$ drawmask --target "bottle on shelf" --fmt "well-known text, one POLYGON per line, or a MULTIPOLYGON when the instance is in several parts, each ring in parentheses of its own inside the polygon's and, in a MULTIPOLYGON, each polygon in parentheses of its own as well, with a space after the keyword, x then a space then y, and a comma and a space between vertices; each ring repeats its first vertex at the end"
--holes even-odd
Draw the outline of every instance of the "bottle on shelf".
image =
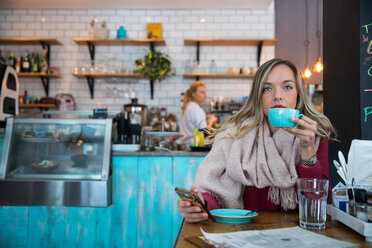
POLYGON ((10 53, 10 55, 9 55, 7 64, 12 67, 15 68, 16 60, 14 54, 15 53, 10 53))
POLYGON ((90 22, 90 26, 88 30, 88 37, 91 38, 95 38, 98 36, 96 35, 97 33, 96 23, 95 20, 93 20, 90 22))
POLYGON ((24 104, 24 95, 19 95, 19 104, 24 104))
POLYGON ((29 52, 27 51, 26 50, 26 55, 23 59, 22 63, 22 67, 23 71, 21 72, 31 72, 31 64, 29 56, 29 52))
POLYGON ((99 30, 99 38, 103 39, 107 39, 109 35, 109 33, 106 25, 106 21, 103 21, 101 25, 101 28, 99 30))
POLYGON ((211 62, 209 66, 208 71, 210 74, 216 74, 217 72, 217 68, 214 60, 211 60, 211 62))
POLYGON ((33 72, 35 73, 40 72, 40 63, 38 50, 36 50, 36 53, 33 64, 32 71, 33 72))
POLYGON ((23 69, 23 58, 24 57, 20 56, 20 72, 21 72, 25 71, 23 69))
POLYGON ((22 58, 23 57, 19 56, 16 63, 15 68, 15 69, 17 73, 21 72, 22 62, 22 58))
POLYGON ((117 39, 125 39, 126 37, 126 31, 123 26, 119 26, 121 27, 117 30, 117 39))
POLYGON ((30 104, 30 95, 29 97, 28 93, 26 89, 24 92, 24 104, 30 104))
POLYGON ((48 62, 49 64, 47 57, 47 49, 45 49, 47 48, 43 49, 43 55, 40 66, 40 72, 45 73, 47 73, 48 69, 48 62))
POLYGON ((11 51, 8 50, 4 51, 4 58, 3 56, 6 65, 10 64, 9 63, 9 58, 10 52, 11 51))
POLYGON ((31 73, 33 69, 33 67, 35 57, 35 53, 33 52, 32 51, 30 58, 30 63, 31 73))
POLYGON ((2 53, 0 49, 0 64, 6 64, 4 57, 3 58, 2 53))

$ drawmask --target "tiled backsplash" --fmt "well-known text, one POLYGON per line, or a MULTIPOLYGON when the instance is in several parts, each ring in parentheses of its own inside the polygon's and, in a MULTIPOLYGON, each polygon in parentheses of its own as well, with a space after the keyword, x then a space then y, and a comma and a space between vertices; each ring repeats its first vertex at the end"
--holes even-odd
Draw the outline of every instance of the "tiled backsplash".
MULTIPOLYGON (((267 10, 248 9, 244 10, 236 9, 221 10, 217 9, 185 10, 136 10, 114 9, 95 10, 91 9, 79 10, 68 10, 8 9, 0 10, 0 37, 29 37, 56 38, 64 45, 60 46, 51 46, 51 65, 61 67, 61 79, 50 79, 50 96, 54 96, 58 93, 71 93, 75 96, 78 110, 87 110, 98 107, 107 108, 112 111, 122 109, 122 105, 128 103, 129 99, 124 97, 125 93, 135 90, 140 103, 150 106, 166 107, 168 111, 178 115, 180 111, 180 93, 189 87, 193 80, 183 78, 186 62, 190 60, 196 60, 196 47, 190 46, 184 46, 184 39, 207 38, 235 39, 248 38, 275 38, 274 8, 273 3, 267 10), (122 24, 126 30, 128 38, 146 38, 146 23, 161 23, 166 46, 155 47, 171 57, 177 75, 155 84, 154 99, 150 99, 150 86, 148 80, 135 80, 121 78, 113 79, 95 79, 95 99, 91 99, 86 79, 72 76, 73 68, 78 65, 89 62, 88 46, 78 46, 71 39, 88 37, 89 22, 93 19, 106 20, 110 38, 116 38, 116 31, 122 24), (202 17, 206 22, 201 22, 202 17)), ((217 66, 226 69, 230 67, 256 66, 256 47, 223 47, 203 46, 200 50, 200 60, 203 67, 208 67, 213 58, 217 66)), ((215 96, 222 96, 230 98, 239 98, 248 95, 252 79, 206 79, 208 102, 215 96)), ((111 58, 120 59, 125 66, 134 66, 134 61, 145 54, 146 46, 96 46, 96 59, 111 58)), ((45 94, 40 79, 20 78, 20 92, 27 90, 29 95, 41 97, 45 94)), ((40 55, 42 50, 41 46, 31 46, 9 45, 0 47, 4 55, 6 49, 15 52, 16 56, 24 55, 27 49, 32 52, 38 49, 40 55)), ((261 63, 274 57, 274 46, 264 46, 262 50, 261 63)))

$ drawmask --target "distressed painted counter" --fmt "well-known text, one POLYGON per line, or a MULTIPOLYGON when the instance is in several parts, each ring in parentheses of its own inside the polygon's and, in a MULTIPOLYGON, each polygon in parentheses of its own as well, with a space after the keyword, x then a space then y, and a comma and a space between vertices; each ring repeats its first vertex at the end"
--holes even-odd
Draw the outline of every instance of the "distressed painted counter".
POLYGON ((206 154, 202 153, 176 152, 165 152, 145 153, 137 152, 135 153, 113 153, 112 162, 113 189, 113 205, 107 208, 69 207, 56 207, 38 206, 20 207, 6 206, 0 207, 0 247, 90 247, 173 247, 182 221, 182 217, 177 210, 176 202, 178 197, 174 192, 174 187, 190 188, 197 168, 206 154))

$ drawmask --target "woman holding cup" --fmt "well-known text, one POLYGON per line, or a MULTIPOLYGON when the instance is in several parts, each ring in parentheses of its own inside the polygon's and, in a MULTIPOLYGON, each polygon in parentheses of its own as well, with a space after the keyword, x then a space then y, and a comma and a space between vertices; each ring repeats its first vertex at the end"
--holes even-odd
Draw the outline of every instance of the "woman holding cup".
MULTIPOLYGON (((253 80, 250 96, 238 113, 232 116, 224 123, 222 127, 210 136, 210 142, 213 143, 212 149, 198 168, 192 190, 200 194, 208 209, 223 208, 255 209, 263 211, 289 210, 297 208, 296 182, 298 178, 310 178, 329 179, 328 170, 328 141, 334 132, 332 124, 311 102, 306 92, 301 74, 298 68, 289 61, 278 59, 273 59, 260 66, 253 80), (293 124, 292 127, 275 126, 268 120, 269 110, 277 108, 284 109, 297 109, 303 116, 288 117, 293 124)), ((187 222, 197 222, 207 219, 208 215, 202 212, 200 208, 191 206, 190 202, 178 200, 179 210, 187 222)))

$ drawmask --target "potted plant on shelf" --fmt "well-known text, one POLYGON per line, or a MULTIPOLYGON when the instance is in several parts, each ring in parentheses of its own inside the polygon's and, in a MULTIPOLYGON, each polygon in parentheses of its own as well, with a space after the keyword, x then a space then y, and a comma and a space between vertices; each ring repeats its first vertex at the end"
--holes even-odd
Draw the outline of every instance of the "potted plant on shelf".
POLYGON ((150 80, 151 99, 153 99, 154 83, 157 79, 160 83, 160 81, 165 79, 167 77, 175 75, 174 69, 171 66, 171 61, 168 55, 156 50, 151 46, 149 53, 144 56, 144 58, 138 59, 135 61, 137 68, 135 71, 139 73, 144 77, 150 80))

